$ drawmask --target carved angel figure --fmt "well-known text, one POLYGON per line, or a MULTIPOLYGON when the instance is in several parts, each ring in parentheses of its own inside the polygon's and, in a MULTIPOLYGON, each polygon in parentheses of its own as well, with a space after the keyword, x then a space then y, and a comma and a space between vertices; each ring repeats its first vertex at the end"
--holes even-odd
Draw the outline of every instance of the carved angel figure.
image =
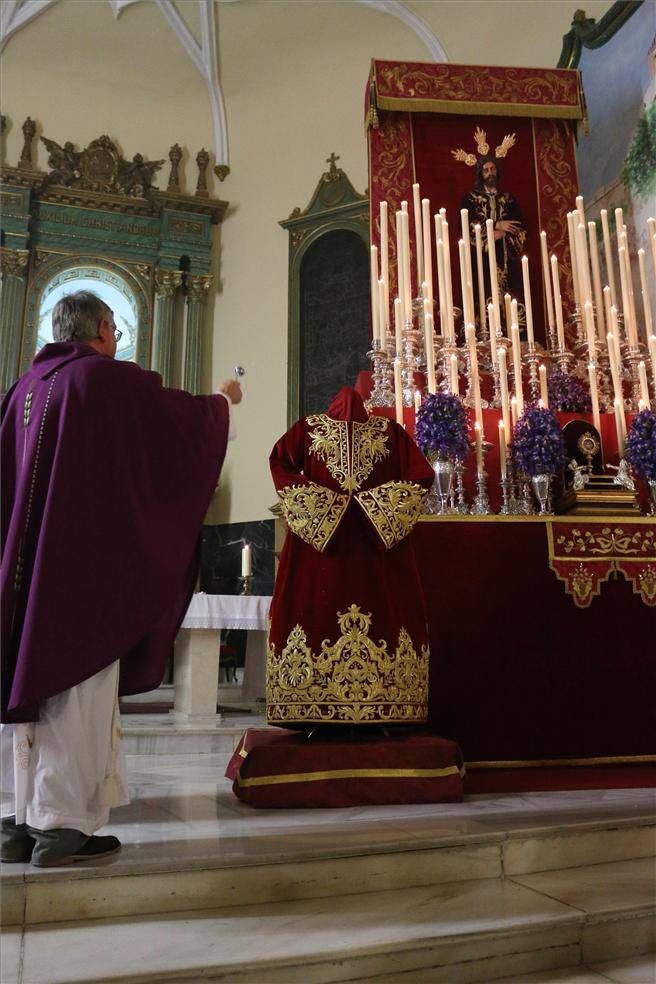
POLYGON ((585 465, 581 465, 576 459, 572 459, 568 465, 568 469, 573 472, 573 489, 576 491, 582 491, 589 482, 590 478, 585 465))
POLYGON ((146 196, 149 189, 153 187, 154 174, 163 166, 165 160, 153 161, 145 161, 142 155, 138 153, 133 156, 132 162, 124 162, 119 174, 117 182, 120 191, 133 197, 142 198, 146 196))
POLYGON ((49 153, 48 162, 51 171, 46 180, 50 184, 56 184, 68 186, 74 180, 80 177, 79 163, 81 154, 75 150, 72 142, 66 141, 63 147, 50 139, 43 136, 41 138, 49 153))

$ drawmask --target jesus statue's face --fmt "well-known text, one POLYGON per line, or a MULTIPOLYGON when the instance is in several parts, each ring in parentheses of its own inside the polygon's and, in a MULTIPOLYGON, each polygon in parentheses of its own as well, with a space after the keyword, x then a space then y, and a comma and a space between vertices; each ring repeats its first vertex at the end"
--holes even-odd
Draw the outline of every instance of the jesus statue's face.
POLYGON ((483 165, 482 172, 482 176, 484 184, 487 189, 493 190, 496 188, 497 180, 497 168, 494 162, 488 161, 483 165))

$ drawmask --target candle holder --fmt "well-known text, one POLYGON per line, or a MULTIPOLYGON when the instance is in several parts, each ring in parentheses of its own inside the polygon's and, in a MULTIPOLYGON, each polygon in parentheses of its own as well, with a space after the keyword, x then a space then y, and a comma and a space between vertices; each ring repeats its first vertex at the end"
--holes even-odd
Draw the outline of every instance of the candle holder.
POLYGON ((460 459, 458 459, 455 466, 456 470, 456 488, 457 502, 455 509, 458 514, 465 515, 469 514, 470 510, 465 498, 464 481, 464 475, 465 469, 464 462, 460 459))
POLYGON ((482 461, 480 469, 477 466, 476 477, 476 482, 477 492, 471 510, 472 515, 487 515, 491 513, 490 503, 487 491, 487 473, 485 467, 485 456, 492 447, 492 444, 486 441, 482 441, 482 461))
POLYGON ((450 375, 451 355, 459 356, 459 350, 456 344, 444 338, 439 355, 439 359, 442 375, 442 379, 440 385, 442 392, 449 394, 451 392, 450 375))
POLYGON ((565 374, 569 374, 576 364, 577 360, 573 352, 564 347, 559 346, 554 353, 554 358, 559 369, 565 374))
POLYGON ((502 494, 502 506, 500 510, 500 515, 509 515, 513 514, 513 511, 511 503, 511 484, 508 478, 508 472, 506 469, 506 476, 500 479, 500 483, 502 494))
POLYGON ((524 511, 520 494, 520 484, 515 467, 512 452, 509 452, 507 460, 507 476, 506 480, 508 487, 508 514, 513 515, 522 515, 524 511))
POLYGON ((540 390, 539 373, 538 368, 541 360, 535 349, 535 345, 529 343, 527 352, 522 357, 523 363, 529 367, 529 389, 532 403, 537 403, 540 397, 540 390))
POLYGON ((521 494, 518 512, 523 515, 535 515, 535 509, 533 503, 529 482, 527 477, 522 474, 520 481, 521 494))
POLYGON ((366 355, 372 360, 373 388, 368 402, 373 407, 385 407, 394 405, 393 378, 393 368, 392 363, 388 356, 388 346, 381 344, 379 339, 373 339, 372 348, 366 355))
POLYGON ((251 588, 250 583, 252 579, 252 575, 242 575, 239 579, 241 583, 241 588, 240 595, 247 596, 251 594, 251 588))
MULTIPOLYGON (((463 404, 469 408, 475 408, 475 399, 473 391, 472 361, 469 346, 465 344, 464 351, 464 357, 466 369, 467 387, 465 395, 463 399, 463 404)), ((488 408, 490 403, 481 396, 480 401, 481 408, 488 408)), ((480 379, 479 381, 479 394, 480 392, 480 379)))
POLYGON ((630 346, 627 341, 622 350, 624 360, 627 366, 632 389, 629 397, 626 402, 628 411, 637 411, 641 392, 640 387, 639 365, 645 358, 645 348, 644 344, 639 342, 637 346, 630 346))
POLYGON ((422 362, 421 353, 422 335, 420 330, 414 328, 412 319, 406 319, 403 331, 403 361, 402 368, 403 390, 403 403, 404 407, 414 406, 414 393, 415 389, 414 376, 415 369, 419 370, 422 362))
POLYGON ((554 325, 550 324, 548 326, 547 339, 547 343, 549 352, 553 355, 557 350, 558 346, 556 329, 554 325))
POLYGON ((575 335, 575 345, 582 345, 585 341, 585 335, 582 316, 582 311, 579 305, 575 305, 568 322, 574 329, 575 335))

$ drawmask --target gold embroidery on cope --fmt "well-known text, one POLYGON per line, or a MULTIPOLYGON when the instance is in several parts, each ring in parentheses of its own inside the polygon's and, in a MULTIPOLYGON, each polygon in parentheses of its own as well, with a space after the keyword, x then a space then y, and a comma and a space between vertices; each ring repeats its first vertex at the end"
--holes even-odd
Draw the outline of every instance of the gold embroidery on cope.
POLYGON ((358 493, 355 497, 373 525, 385 546, 389 549, 409 534, 414 527, 422 510, 428 491, 414 482, 390 481, 375 488, 358 493))
POLYGON ((418 653, 407 630, 401 627, 395 652, 390 654, 384 639, 376 643, 369 635, 373 616, 352 603, 347 611, 336 613, 340 634, 332 645, 329 639, 323 640, 320 653, 314 653, 308 643, 305 630, 298 624, 292 629, 280 654, 271 642, 268 647, 267 676, 267 717, 272 722, 311 722, 364 724, 375 722, 424 722, 427 716, 429 651, 424 644, 418 653))
POLYGON ((387 443, 387 419, 383 417, 370 416, 366 422, 352 421, 352 440, 349 439, 348 421, 334 420, 324 414, 307 417, 308 424, 311 429, 311 445, 309 451, 323 461, 331 475, 346 492, 357 490, 370 474, 375 463, 390 455, 387 443))
POLYGON ((315 483, 309 483, 308 485, 290 486, 278 492, 286 522, 292 532, 321 552, 325 548, 338 525, 348 505, 349 497, 315 483))

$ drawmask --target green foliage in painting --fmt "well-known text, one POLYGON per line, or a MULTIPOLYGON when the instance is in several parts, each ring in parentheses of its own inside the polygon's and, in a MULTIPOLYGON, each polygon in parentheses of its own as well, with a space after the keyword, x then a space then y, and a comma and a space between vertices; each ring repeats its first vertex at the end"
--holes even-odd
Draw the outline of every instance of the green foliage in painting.
POLYGON ((644 196, 656 190, 656 102, 652 102, 639 122, 630 148, 627 156, 623 173, 623 178, 626 185, 634 195, 644 196))

